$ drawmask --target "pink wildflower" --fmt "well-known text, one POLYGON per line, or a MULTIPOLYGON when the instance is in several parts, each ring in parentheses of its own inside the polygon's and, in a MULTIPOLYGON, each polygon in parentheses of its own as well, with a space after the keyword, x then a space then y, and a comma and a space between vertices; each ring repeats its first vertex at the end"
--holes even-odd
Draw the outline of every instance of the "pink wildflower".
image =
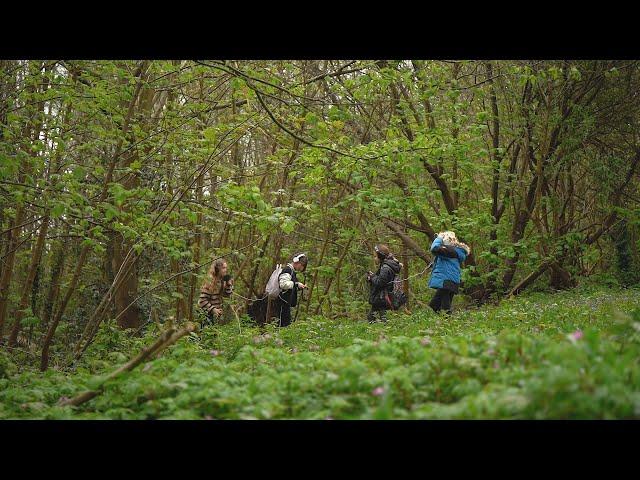
POLYGON ((582 338, 583 336, 583 332, 580 330, 578 330, 574 332, 569 336, 574 340, 578 340, 582 338))
POLYGON ((372 391, 372 395, 376 396, 380 396, 383 395, 385 391, 383 387, 377 387, 372 391))
POLYGON ((421 345, 426 346, 431 344, 431 340, 429 336, 426 336, 420 340, 421 345))
POLYGON ((214 349, 215 350, 210 350, 210 354, 213 356, 217 356, 221 353, 219 351, 214 349))

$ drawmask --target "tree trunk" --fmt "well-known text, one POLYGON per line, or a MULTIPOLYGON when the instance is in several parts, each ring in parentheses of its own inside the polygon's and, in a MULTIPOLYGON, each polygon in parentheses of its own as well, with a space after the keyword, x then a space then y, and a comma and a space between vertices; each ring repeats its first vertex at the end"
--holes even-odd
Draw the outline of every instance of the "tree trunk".
POLYGON ((8 234, 9 238, 7 243, 8 255, 5 261, 2 270, 2 274, 0 278, 0 338, 3 338, 4 327, 9 298, 9 288, 12 276, 19 235, 21 230, 20 226, 24 220, 24 209, 22 204, 18 204, 16 211, 16 216, 11 229, 8 234))
POLYGON ((80 275, 88 253, 88 247, 84 246, 80 254, 72 279, 62 302, 56 311, 53 321, 49 327, 43 344, 43 348, 41 358, 41 371, 45 371, 47 369, 49 361, 49 348, 54 334, 71 297, 76 290, 80 275))
MULTIPOLYGON (((129 271, 125 276, 120 287, 116 290, 114 295, 115 309, 116 314, 122 313, 137 296, 138 288, 138 279, 136 262, 134 261, 129 271)), ((113 272, 118 272, 123 266, 126 254, 129 250, 130 246, 123 241, 120 234, 116 233, 113 245, 112 268, 113 272)), ((140 327, 140 308, 134 304, 126 310, 123 315, 119 316, 117 323, 119 327, 123 329, 136 328, 140 327)))
MULTIPOLYGON (((202 229, 203 217, 202 210, 198 210, 197 219, 195 227, 195 234, 196 236, 195 241, 193 263, 197 265, 200 261, 200 253, 202 241, 202 229)), ((193 309, 195 297, 196 283, 198 276, 197 272, 193 272, 191 275, 190 289, 188 307, 188 318, 189 322, 193 322, 193 309)), ((200 205, 202 198, 202 192, 204 179, 202 175, 198 180, 196 192, 196 202, 200 205)))
POLYGON ((56 245, 52 253, 50 272, 50 280, 47 295, 43 304, 41 313, 42 325, 47 329, 52 316, 55 301, 59 293, 60 287, 60 281, 63 274, 64 260, 64 242, 60 241, 56 245))
MULTIPOLYGON (((336 267, 336 276, 339 275, 344 259, 349 250, 349 249, 354 237, 352 235, 348 241, 339 258, 336 267)), ((332 282, 335 277, 330 277, 328 282, 322 295, 320 298, 314 314, 318 315, 321 310, 322 304, 327 297, 331 287, 332 282)), ((354 228, 358 229, 360 225, 365 209, 361 208, 354 228)))
POLYGON ((18 334, 21 328, 21 322, 24 312, 28 305, 29 295, 32 289, 36 273, 39 266, 43 248, 49 225, 49 213, 48 210, 42 221, 42 225, 40 229, 36 244, 32 252, 30 264, 28 270, 27 277, 23 286, 22 293, 19 304, 18 310, 15 317, 15 322, 10 334, 8 343, 12 348, 16 345, 18 334))

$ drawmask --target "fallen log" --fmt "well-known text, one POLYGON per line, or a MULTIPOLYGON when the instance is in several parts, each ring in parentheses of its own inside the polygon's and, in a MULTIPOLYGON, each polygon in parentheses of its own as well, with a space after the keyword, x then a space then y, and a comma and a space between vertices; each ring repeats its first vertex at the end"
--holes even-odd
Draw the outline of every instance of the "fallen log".
POLYGON ((178 329, 171 327, 162 333, 156 342, 142 350, 138 355, 127 363, 108 375, 101 381, 99 386, 94 390, 86 391, 70 399, 64 399, 58 403, 62 406, 78 406, 92 399, 102 393, 104 384, 124 373, 132 370, 155 353, 159 353, 167 347, 171 345, 184 336, 197 330, 197 324, 193 323, 187 323, 185 327, 178 329))
POLYGON ((506 296, 508 298, 516 295, 538 278, 541 275, 551 266, 554 260, 546 260, 534 271, 530 274, 514 287, 511 290, 506 296))

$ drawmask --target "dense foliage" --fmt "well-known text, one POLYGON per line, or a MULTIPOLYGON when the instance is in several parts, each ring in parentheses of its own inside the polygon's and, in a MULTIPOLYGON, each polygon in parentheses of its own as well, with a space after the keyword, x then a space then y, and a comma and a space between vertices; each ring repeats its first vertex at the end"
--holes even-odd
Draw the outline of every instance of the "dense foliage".
POLYGON ((56 406, 59 399, 96 386, 101 377, 154 338, 155 328, 143 338, 129 339, 112 323, 106 324, 72 375, 50 370, 43 375, 14 365, 8 356, 3 356, 0 384, 0 418, 242 419, 291 418, 313 419, 460 418, 522 418, 619 419, 640 417, 640 293, 637 289, 584 288, 553 295, 534 293, 476 310, 460 311, 450 318, 422 310, 411 315, 394 314, 388 324, 370 324, 345 319, 331 320, 314 315, 285 329, 260 331, 255 327, 233 324, 210 327, 172 347, 167 353, 119 379, 107 383, 103 394, 78 408, 56 406))

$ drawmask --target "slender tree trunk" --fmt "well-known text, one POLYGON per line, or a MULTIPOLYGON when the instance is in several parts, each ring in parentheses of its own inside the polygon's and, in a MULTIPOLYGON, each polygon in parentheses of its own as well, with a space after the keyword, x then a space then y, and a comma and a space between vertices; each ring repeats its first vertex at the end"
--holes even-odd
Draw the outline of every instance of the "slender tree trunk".
POLYGON ((34 248, 31 255, 31 261, 28 270, 27 277, 24 283, 18 309, 16 313, 14 324, 9 337, 9 346, 15 346, 17 341, 18 334, 21 328, 21 321, 24 315, 24 311, 27 307, 30 293, 32 289, 37 270, 40 264, 44 242, 46 237, 49 226, 49 214, 48 210, 42 221, 42 225, 34 248))
POLYGON ((63 241, 59 241, 56 245, 52 253, 50 273, 50 279, 48 291, 42 307, 41 317, 43 326, 47 329, 54 309, 55 301, 59 293, 61 276, 63 275, 65 246, 63 241))
MULTIPOLYGON (((199 264, 200 260, 200 254, 202 239, 202 231, 203 215, 201 210, 198 210, 195 232, 196 236, 194 250, 194 264, 199 264)), ((188 307, 188 318, 189 322, 193 322, 193 308, 195 296, 196 284, 198 274, 195 272, 191 274, 190 289, 188 307)), ((196 200, 199 206, 202 199, 203 180, 204 182, 203 175, 198 179, 196 193, 196 200)))
MULTIPOLYGON (((135 304, 128 308, 129 304, 137 297, 138 287, 138 280, 136 263, 134 260, 128 272, 124 277, 120 287, 114 292, 115 311, 117 315, 127 309, 122 316, 119 316, 117 322, 118 326, 123 329, 136 328, 140 326, 140 308, 135 304)), ((127 242, 122 241, 120 233, 116 233, 114 237, 115 241, 113 245, 112 269, 115 273, 124 267, 125 257, 130 247, 127 242)))
MULTIPOLYGON (((317 266, 320 267, 322 266, 327 246, 329 241, 331 229, 330 231, 331 222, 327 217, 325 210, 325 215, 324 219, 325 225, 325 231, 324 238, 320 255, 318 261, 317 266)), ((305 312, 305 318, 308 313, 318 276, 318 272, 317 269, 314 273, 309 290, 305 312)))
MULTIPOLYGON (((401 249, 400 259, 403 264, 403 267, 401 271, 401 277, 403 280, 403 290, 408 300, 410 291, 409 279, 410 272, 409 267, 409 258, 406 244, 403 241, 401 249)), ((405 210, 405 220, 407 219, 405 210)), ((404 232, 406 235, 406 226, 404 232)))
POLYGON ((51 324, 48 330, 43 343, 43 348, 41 358, 41 371, 45 371, 48 367, 49 359, 49 348, 54 335, 59 323, 72 295, 76 290, 82 269, 88 253, 88 248, 85 247, 81 250, 79 258, 76 264, 75 270, 71 281, 64 298, 58 308, 51 324))
POLYGON ((17 205, 15 221, 11 224, 12 228, 8 234, 9 238, 7 243, 8 253, 4 265, 0 279, 0 339, 3 335, 3 330, 5 322, 9 298, 9 288, 12 276, 18 241, 21 229, 20 225, 24 222, 24 209, 22 204, 17 205))
MULTIPOLYGON (((345 257, 348 252, 354 237, 352 235, 348 241, 341 254, 338 260, 336 267, 336 276, 338 275, 342 267, 343 262, 345 257)), ((332 282, 335 277, 330 277, 328 282, 322 295, 320 298, 314 314, 318 315, 321 310, 322 304, 327 297, 331 287, 332 282)), ((355 228, 358 229, 360 225, 365 210, 361 207, 356 223, 355 228)))

